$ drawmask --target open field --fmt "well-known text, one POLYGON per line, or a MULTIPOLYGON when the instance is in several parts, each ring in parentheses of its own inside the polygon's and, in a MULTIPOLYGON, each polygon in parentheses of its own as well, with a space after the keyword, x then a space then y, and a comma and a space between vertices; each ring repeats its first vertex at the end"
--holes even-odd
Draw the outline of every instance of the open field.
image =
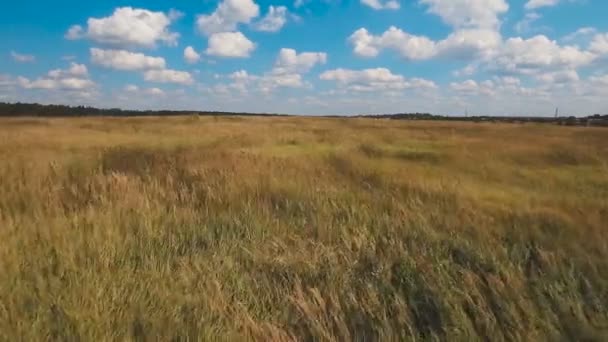
POLYGON ((408 122, 362 119, 199 117, 164 118, 0 119, 0 340, 247 340, 375 341, 386 340, 514 341, 608 340, 608 128, 598 128, 444 122, 408 122))

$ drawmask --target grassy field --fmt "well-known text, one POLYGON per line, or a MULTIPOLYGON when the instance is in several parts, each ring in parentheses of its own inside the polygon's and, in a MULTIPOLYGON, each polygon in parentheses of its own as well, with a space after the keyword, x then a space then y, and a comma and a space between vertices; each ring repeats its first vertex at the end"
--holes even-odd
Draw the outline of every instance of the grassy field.
POLYGON ((608 129, 558 126, 392 121, 357 119, 206 117, 154 118, 0 119, 0 341, 73 340, 222 340, 387 341, 391 340, 510 341, 608 340, 608 129))

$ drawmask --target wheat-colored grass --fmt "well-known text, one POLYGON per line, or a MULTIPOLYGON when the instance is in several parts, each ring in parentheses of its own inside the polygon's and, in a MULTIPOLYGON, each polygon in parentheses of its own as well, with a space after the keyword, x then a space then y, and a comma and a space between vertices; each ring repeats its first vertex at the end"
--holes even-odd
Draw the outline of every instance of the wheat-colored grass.
POLYGON ((348 119, 213 117, 158 118, 0 119, 0 341, 64 340, 233 340, 386 341, 390 340, 511 341, 608 340, 608 130, 600 128, 348 119))

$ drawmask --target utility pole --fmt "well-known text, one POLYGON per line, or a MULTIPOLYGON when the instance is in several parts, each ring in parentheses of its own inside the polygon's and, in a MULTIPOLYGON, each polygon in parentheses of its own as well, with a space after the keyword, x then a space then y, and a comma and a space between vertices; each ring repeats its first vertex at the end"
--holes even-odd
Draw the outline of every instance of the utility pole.
POLYGON ((555 114, 555 118, 558 118, 559 116, 559 107, 556 107, 555 114))

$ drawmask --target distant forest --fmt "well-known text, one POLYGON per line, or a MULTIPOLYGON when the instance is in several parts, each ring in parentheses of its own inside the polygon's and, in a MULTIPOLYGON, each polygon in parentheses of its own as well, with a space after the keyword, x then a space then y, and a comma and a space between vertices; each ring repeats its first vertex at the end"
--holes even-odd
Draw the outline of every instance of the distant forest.
MULTIPOLYGON (((201 111, 191 111, 149 110, 145 111, 116 109, 102 109, 85 106, 48 105, 24 103, 6 103, 0 102, 0 117, 73 117, 106 116, 126 117, 133 116, 164 116, 197 115, 220 116, 252 115, 259 116, 287 116, 280 114, 276 114, 233 112, 201 111)), ((350 118, 367 118, 401 120, 436 120, 488 122, 532 122, 553 123, 565 125, 589 125, 608 126, 608 114, 603 115, 597 114, 586 117, 549 117, 505 116, 471 116, 467 117, 434 115, 429 113, 401 113, 395 114, 354 115, 350 118)))
MULTIPOLYGON (((163 116, 198 115, 220 115, 224 116, 245 115, 253 115, 249 113, 224 112, 206 111, 183 111, 161 110, 148 110, 144 111, 136 110, 126 110, 114 108, 110 109, 102 109, 93 107, 83 106, 49 105, 45 105, 34 103, 8 103, 0 102, 0 117, 76 117, 99 116, 115 116, 119 117, 140 116, 163 116)), ((279 116, 279 114, 252 114, 260 116, 279 116)))

